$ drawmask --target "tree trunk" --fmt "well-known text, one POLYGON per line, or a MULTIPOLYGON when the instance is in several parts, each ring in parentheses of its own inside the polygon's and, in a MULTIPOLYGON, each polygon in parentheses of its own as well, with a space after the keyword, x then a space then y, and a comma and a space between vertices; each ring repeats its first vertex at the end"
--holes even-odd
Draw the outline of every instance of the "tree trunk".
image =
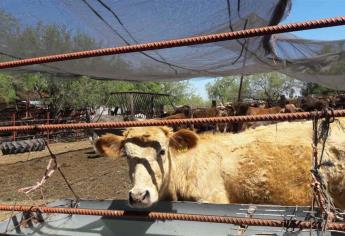
POLYGON ((240 83, 238 92, 238 96, 237 101, 240 102, 241 100, 242 89, 243 79, 244 77, 242 73, 240 80, 240 83))

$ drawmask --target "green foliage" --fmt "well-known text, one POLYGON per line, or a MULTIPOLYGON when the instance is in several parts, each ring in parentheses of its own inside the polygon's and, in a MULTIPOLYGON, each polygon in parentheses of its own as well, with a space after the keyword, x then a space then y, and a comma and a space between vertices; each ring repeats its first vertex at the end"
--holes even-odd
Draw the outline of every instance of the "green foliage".
MULTIPOLYGON (((270 73, 260 74, 246 76, 244 77, 242 87, 241 98, 251 98, 267 100, 277 100, 279 96, 283 94, 292 97, 296 94, 296 89, 300 86, 299 82, 290 78, 285 75, 275 72, 270 73)), ((207 84, 207 88, 208 94, 210 99, 219 100, 223 103, 229 101, 235 101, 237 100, 240 83, 240 77, 233 76, 231 77, 225 77, 216 79, 215 81, 207 84)))
POLYGON ((335 91, 324 86, 318 84, 310 83, 304 83, 304 85, 301 92, 303 96, 314 95, 328 95, 334 93, 335 91))
POLYGON ((187 104, 193 107, 209 107, 211 105, 209 101, 204 100, 201 96, 197 95, 196 95, 193 93, 189 94, 191 95, 181 98, 180 101, 175 105, 185 105, 187 104))
POLYGON ((15 88, 10 77, 11 76, 9 76, 5 74, 0 74, 0 97, 2 101, 0 102, 4 102, 8 103, 14 101, 16 98, 16 93, 15 88))
MULTIPOLYGON (((6 102, 12 102, 18 98, 18 94, 27 94, 34 95, 50 107, 53 113, 56 114, 63 109, 68 108, 74 108, 78 109, 87 107, 96 108, 107 103, 110 106, 115 106, 118 102, 110 93, 117 92, 129 92, 133 91, 171 94, 173 97, 173 102, 177 105, 187 104, 198 105, 204 104, 204 101, 193 93, 188 82, 131 82, 127 81, 97 80, 91 79, 85 76, 66 78, 61 78, 46 74, 39 73, 19 74, 0 74, 0 96, 6 102)), ((27 99, 33 99, 29 97, 27 99)))
MULTIPOLYGON (((234 101, 236 100, 238 96, 238 92, 240 84, 240 77, 234 76, 230 76, 232 77, 228 77, 218 78, 213 82, 208 83, 206 86, 207 91, 210 99, 215 100, 219 100, 223 103, 227 101, 234 101)), ((244 78, 242 86, 242 97, 248 97, 249 95, 249 81, 245 78, 244 78)))
POLYGON ((253 96, 257 98, 266 100, 275 101, 279 99, 280 95, 285 95, 291 98, 295 96, 296 88, 298 88, 302 85, 299 81, 292 79, 285 75, 277 72, 272 72, 270 73, 260 74, 249 76, 251 83, 250 87, 252 91, 253 96))

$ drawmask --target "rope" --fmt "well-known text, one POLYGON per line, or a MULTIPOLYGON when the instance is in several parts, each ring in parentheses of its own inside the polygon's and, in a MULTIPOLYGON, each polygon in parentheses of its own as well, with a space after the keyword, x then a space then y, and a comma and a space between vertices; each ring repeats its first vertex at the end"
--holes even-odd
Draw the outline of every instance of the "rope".
POLYGON ((78 204, 80 200, 80 197, 77 195, 68 181, 66 177, 62 171, 61 167, 57 164, 57 159, 56 155, 52 152, 49 146, 47 141, 45 140, 44 140, 48 150, 50 154, 52 159, 55 161, 57 168, 57 169, 63 178, 66 184, 74 196, 75 198, 75 204, 78 204))
POLYGON ((344 25, 345 23, 345 16, 340 16, 338 17, 321 19, 317 20, 295 23, 263 27, 224 33, 212 34, 201 36, 189 37, 185 38, 145 43, 108 48, 90 50, 86 51, 81 51, 33 58, 8 61, 0 63, 0 69, 17 67, 21 66, 54 62, 85 58, 118 54, 147 51, 152 50, 168 48, 202 44, 236 39, 253 37, 274 34, 296 31, 344 25))
MULTIPOLYGON (((312 222, 308 221, 288 220, 260 219, 254 218, 234 217, 226 216, 191 214, 176 213, 156 212, 130 212, 122 210, 104 210, 98 209, 76 208, 52 207, 38 207, 25 205, 21 205, 11 206, 13 205, 0 204, 0 211, 9 211, 30 212, 49 213, 79 215, 84 215, 103 216, 115 218, 132 218, 137 219, 139 218, 147 220, 170 220, 193 221, 215 223, 221 223, 239 225, 264 226, 279 227, 302 229, 308 229, 311 227, 315 229, 321 229, 319 223, 312 222)), ((327 229, 330 230, 345 231, 345 223, 327 223, 327 229)))
POLYGON ((31 199, 28 195, 30 192, 34 191, 39 188, 41 188, 48 178, 50 178, 56 170, 58 170, 68 187, 74 196, 75 198, 75 207, 79 202, 80 198, 75 192, 62 171, 61 167, 58 165, 56 156, 51 150, 46 140, 44 140, 46 146, 49 152, 51 157, 50 161, 49 161, 44 174, 40 181, 35 184, 35 185, 27 187, 22 188, 17 191, 22 192, 25 194, 31 199))
MULTIPOLYGON (((259 115, 237 116, 214 117, 202 118, 179 119, 167 120, 146 120, 134 121, 112 122, 86 123, 53 124, 34 125, 16 126, 6 126, 0 127, 0 132, 27 131, 33 130, 40 131, 50 130, 67 129, 77 129, 100 128, 110 128, 131 127, 154 126, 167 126, 178 125, 201 124, 209 123, 213 124, 220 123, 248 122, 267 121, 290 121, 295 120, 310 119, 314 117, 321 118, 325 116, 325 112, 318 112, 314 113, 306 112, 298 112, 296 113, 283 113, 271 114, 259 115)), ((334 117, 345 117, 345 110, 334 110, 334 117)))
POLYGON ((324 152, 327 139, 330 133, 330 124, 335 121, 334 109, 323 109, 324 116, 324 120, 321 121, 320 125, 318 125, 318 116, 314 112, 313 123, 313 141, 312 145, 313 151, 313 166, 311 171, 312 175, 313 198, 312 205, 313 210, 316 202, 321 210, 321 219, 312 218, 321 222, 322 234, 323 236, 327 229, 328 222, 333 221, 337 217, 338 219, 342 219, 342 216, 338 213, 340 213, 336 208, 330 195, 327 189, 326 185, 322 176, 319 171, 322 166, 326 166, 330 167, 333 166, 333 163, 322 160, 324 152), (320 157, 319 157, 317 148, 319 141, 322 144, 320 157))

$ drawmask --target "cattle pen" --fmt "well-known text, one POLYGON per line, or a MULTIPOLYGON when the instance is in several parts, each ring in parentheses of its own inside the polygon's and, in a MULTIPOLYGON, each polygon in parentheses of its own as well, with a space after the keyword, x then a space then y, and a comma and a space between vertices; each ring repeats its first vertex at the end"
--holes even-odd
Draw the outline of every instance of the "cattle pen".
MULTIPOLYGON (((33 203, 29 205, 11 204, 0 204, 0 211, 13 212, 8 221, 0 222, 0 235, 7 235, 121 235, 237 235, 345 235, 345 222, 344 213, 335 208, 319 175, 319 170, 322 164, 322 154, 318 153, 318 133, 323 132, 329 133, 329 125, 338 117, 345 117, 345 110, 326 109, 321 111, 243 116, 232 116, 201 118, 194 118, 167 120, 149 120, 110 122, 53 124, 43 124, 12 126, 0 126, 0 132, 38 132, 60 130, 70 130, 100 128, 121 128, 151 126, 169 126, 174 125, 234 123, 239 122, 280 121, 312 120, 313 127, 313 138, 310 142, 312 149, 311 157, 313 165, 311 169, 313 198, 310 206, 303 207, 248 204, 231 204, 227 205, 183 202, 160 202, 148 209, 135 209, 128 207, 126 201, 104 200, 86 200, 80 199, 63 173, 63 168, 59 166, 56 157, 47 144, 51 159, 41 182, 34 186, 21 190, 27 193, 39 189, 56 169, 60 174, 75 198, 58 200, 45 205, 33 203)), ((236 40, 282 33, 326 27, 345 25, 345 16, 291 24, 268 26, 193 37, 134 44, 123 46, 74 52, 0 62, 0 69, 5 69, 49 63, 110 55, 149 51, 153 50, 196 45, 229 40, 236 40)), ((153 118, 155 114, 154 102, 145 101, 146 108, 150 110, 153 118)), ((133 106, 130 110, 131 115, 135 114, 133 106)), ((131 98, 127 103, 131 105, 131 98)), ((124 96, 119 92, 118 96, 124 96)))

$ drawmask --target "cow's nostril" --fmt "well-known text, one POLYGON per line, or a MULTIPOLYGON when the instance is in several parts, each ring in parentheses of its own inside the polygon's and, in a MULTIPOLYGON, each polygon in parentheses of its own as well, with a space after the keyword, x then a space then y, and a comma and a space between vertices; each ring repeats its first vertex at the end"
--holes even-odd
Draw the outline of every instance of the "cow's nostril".
POLYGON ((150 194, 148 190, 146 190, 143 195, 142 200, 149 199, 150 198, 150 194))
POLYGON ((132 192, 129 192, 129 202, 132 203, 134 202, 133 195, 132 197, 132 192))

